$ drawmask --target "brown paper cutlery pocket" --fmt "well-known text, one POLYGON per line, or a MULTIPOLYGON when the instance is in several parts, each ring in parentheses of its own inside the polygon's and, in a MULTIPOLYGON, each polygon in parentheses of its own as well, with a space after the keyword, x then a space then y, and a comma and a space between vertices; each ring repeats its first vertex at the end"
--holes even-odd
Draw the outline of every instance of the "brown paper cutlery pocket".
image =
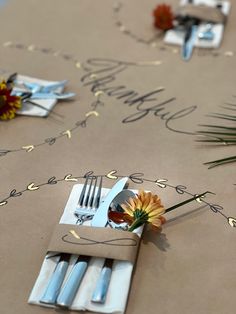
POLYGON ((180 6, 177 13, 178 14, 182 16, 187 16, 195 18, 198 18, 199 20, 214 23, 220 23, 224 24, 227 18, 225 14, 218 8, 205 5, 196 5, 188 4, 186 5, 180 6))
POLYGON ((52 236, 48 249, 49 252, 55 252, 66 253, 96 257, 101 257, 119 260, 128 261, 134 264, 137 256, 140 239, 136 233, 108 228, 96 227, 80 226, 68 224, 59 224, 55 229, 52 236))

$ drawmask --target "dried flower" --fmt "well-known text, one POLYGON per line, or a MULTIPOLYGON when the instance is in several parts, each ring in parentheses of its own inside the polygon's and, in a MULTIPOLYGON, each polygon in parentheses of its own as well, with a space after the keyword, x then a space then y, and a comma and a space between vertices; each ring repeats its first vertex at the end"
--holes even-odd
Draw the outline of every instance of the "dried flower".
POLYGON ((156 195, 154 195, 150 192, 140 191, 135 198, 130 198, 126 204, 122 204, 121 206, 127 215, 132 218, 131 220, 132 222, 129 228, 129 231, 132 231, 139 227, 147 222, 151 224, 153 230, 158 230, 165 221, 165 218, 161 215, 165 213, 164 206, 162 206, 160 198, 156 195))
POLYGON ((21 98, 18 96, 11 96, 11 94, 12 88, 9 88, 4 80, 0 84, 0 119, 3 120, 13 119, 15 116, 15 112, 19 109, 21 108, 21 98))
POLYGON ((168 30, 172 28, 173 28, 173 24, 174 16, 173 14, 170 6, 165 4, 160 4, 155 8, 153 12, 154 20, 154 25, 155 27, 164 31, 168 30))

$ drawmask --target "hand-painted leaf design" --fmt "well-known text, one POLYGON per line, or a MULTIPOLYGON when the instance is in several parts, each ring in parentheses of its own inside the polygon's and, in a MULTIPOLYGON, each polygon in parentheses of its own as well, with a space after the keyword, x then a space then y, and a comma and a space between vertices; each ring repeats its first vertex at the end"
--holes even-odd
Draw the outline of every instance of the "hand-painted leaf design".
POLYGON ((107 178, 115 180, 118 178, 115 174, 118 172, 115 170, 113 170, 109 172, 106 176, 107 178))
POLYGON ((17 192, 14 188, 10 193, 10 197, 17 197, 22 195, 22 192, 17 192))
POLYGON ((64 178, 65 181, 69 181, 76 182, 79 180, 76 178, 72 177, 72 174, 67 174, 64 178))
POLYGON ((3 202, 0 202, 0 206, 3 206, 7 204, 9 202, 5 201, 1 201, 3 202))
POLYGON ((141 184, 143 183, 143 179, 140 177, 143 177, 144 174, 142 173, 134 173, 130 175, 129 178, 131 181, 137 184, 141 184))
POLYGON ((182 194, 186 193, 185 192, 186 189, 187 191, 187 187, 182 185, 177 185, 175 188, 177 193, 182 194))
POLYGON ((67 130, 63 132, 62 135, 68 135, 66 136, 70 139, 72 136, 71 131, 69 130, 67 130))
POLYGON ((163 183, 168 182, 168 180, 166 179, 157 179, 155 182, 155 184, 159 186, 161 188, 166 188, 166 184, 163 183))
POLYGON ((49 143, 47 144, 52 145, 56 142, 56 138, 54 137, 49 138, 45 139, 45 143, 49 143))
POLYGON ((48 184, 57 184, 57 180, 54 180, 57 178, 54 176, 48 179, 48 184))
POLYGON ((209 204, 209 206, 212 211, 216 213, 224 209, 223 208, 221 205, 213 204, 209 204))
POLYGON ((11 151, 9 150, 2 150, 4 149, 0 150, 0 157, 3 156, 4 156, 11 151))
POLYGON ((97 111, 90 111, 86 113, 86 117, 88 117, 92 115, 95 115, 96 117, 100 115, 99 114, 97 111))
POLYGON ((232 217, 228 217, 228 222, 231 227, 236 227, 236 219, 232 217))
POLYGON ((82 126, 80 127, 84 128, 88 125, 86 125, 86 120, 82 120, 84 121, 78 121, 74 124, 79 127, 82 126))
POLYGON ((26 150, 26 152, 32 152, 30 151, 34 150, 35 146, 34 148, 34 145, 29 145, 27 146, 22 146, 22 149, 26 150))
POLYGON ((34 191, 39 189, 39 187, 34 184, 36 183, 31 182, 33 183, 30 183, 27 187, 28 190, 30 191, 34 191))

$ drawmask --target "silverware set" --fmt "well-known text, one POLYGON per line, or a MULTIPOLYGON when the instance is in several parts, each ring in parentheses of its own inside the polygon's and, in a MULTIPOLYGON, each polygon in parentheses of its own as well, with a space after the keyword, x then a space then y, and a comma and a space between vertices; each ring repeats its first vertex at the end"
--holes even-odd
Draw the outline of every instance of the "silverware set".
MULTIPOLYGON (((194 48, 195 40, 197 39, 201 41, 207 41, 209 42, 214 40, 216 33, 215 35, 214 28, 214 23, 209 21, 205 21, 205 23, 201 20, 197 18, 188 16, 182 16, 184 17, 179 17, 179 21, 180 25, 183 29, 184 33, 184 37, 183 42, 181 53, 183 60, 185 60, 186 61, 190 59, 194 48)), ((220 10, 222 10, 222 2, 220 1, 216 1, 216 3, 215 7, 220 10)), ((195 0, 188 0, 187 3, 190 4, 194 4, 195 0)))
MULTIPOLYGON (((64 280, 68 272, 68 268, 72 254, 61 253, 57 264, 46 288, 40 300, 41 303, 54 305, 67 308, 71 306, 85 274, 91 257, 79 255, 65 281, 64 280)), ((75 224, 83 225, 87 221, 91 220, 91 225, 97 227, 106 227, 108 220, 108 212, 110 205, 115 198, 123 189, 128 179, 129 178, 123 178, 119 180, 107 194, 103 201, 101 201, 102 183, 102 177, 86 176, 84 185, 80 194, 76 208, 74 212, 76 220, 75 224)), ((111 275, 112 264, 112 260, 106 259, 103 267, 101 271, 101 275, 98 281, 95 289, 91 297, 91 302, 104 303, 105 301, 111 275)), ((129 192, 126 197, 130 196, 129 192)))
POLYGON ((10 76, 12 81, 14 84, 20 87, 24 88, 24 90, 14 90, 12 91, 12 95, 19 96, 24 96, 26 93, 28 96, 28 98, 35 99, 67 99, 75 96, 75 93, 65 93, 57 92, 58 88, 63 88, 67 82, 67 80, 64 80, 59 82, 53 83, 49 83, 46 85, 41 84, 37 83, 31 83, 23 81, 17 80, 17 76, 14 72, 14 74, 10 76), (13 76, 14 80, 12 80, 13 76))
MULTIPOLYGON (((84 185, 81 192, 78 196, 78 201, 75 209, 73 213, 76 219, 75 224, 84 225, 91 219, 91 227, 105 227, 108 223, 108 212, 111 208, 117 211, 120 204, 135 196, 134 192, 124 189, 128 179, 127 177, 123 178, 116 182, 114 186, 109 191, 105 198, 102 201, 102 177, 86 176, 84 185)), ((59 253, 59 259, 40 300, 41 303, 53 305, 64 308, 70 308, 77 294, 78 290, 86 272, 91 257, 82 255, 77 256, 73 254, 74 264, 68 269, 72 255, 67 253, 59 253)), ((89 297, 91 302, 103 304, 106 302, 106 298, 109 287, 110 279, 112 274, 113 260, 109 258, 105 259, 99 276, 97 280, 94 284, 94 289, 89 297)), ((166 208, 166 213, 171 211, 192 201, 205 196, 206 194, 211 192, 206 192, 192 197, 167 209, 166 208)), ((112 226, 109 222, 109 227, 117 228, 115 222, 112 226)))
POLYGON ((63 88, 67 82, 67 80, 63 80, 59 82, 53 83, 49 83, 46 85, 35 83, 20 81, 17 77, 17 73, 12 73, 8 78, 6 83, 9 88, 14 84, 18 87, 12 90, 11 95, 20 96, 23 104, 30 104, 46 111, 62 117, 61 115, 56 113, 53 111, 46 108, 35 101, 35 100, 52 99, 62 100, 71 98, 75 96, 75 93, 68 92, 66 93, 57 92, 58 88, 63 88))

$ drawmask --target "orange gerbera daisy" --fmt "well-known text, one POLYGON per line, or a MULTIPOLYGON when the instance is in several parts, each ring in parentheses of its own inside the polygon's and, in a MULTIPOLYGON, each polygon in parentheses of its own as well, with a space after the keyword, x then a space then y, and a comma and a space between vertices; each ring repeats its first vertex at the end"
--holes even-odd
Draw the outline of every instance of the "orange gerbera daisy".
POLYGON ((164 31, 168 30, 172 28, 173 28, 173 24, 174 16, 173 14, 170 6, 165 4, 161 4, 157 6, 153 12, 154 20, 154 25, 155 27, 164 31))
POLYGON ((150 192, 139 191, 138 195, 134 198, 130 198, 126 204, 122 204, 121 206, 127 215, 129 215, 132 219, 132 223, 130 227, 129 226, 129 231, 132 231, 147 222, 150 223, 153 229, 159 229, 165 221, 165 219, 162 215, 166 212, 161 202, 160 198, 156 195, 154 195, 150 192))
POLYGON ((5 81, 2 81, 0 84, 0 119, 3 120, 13 119, 15 116, 16 111, 21 108, 21 98, 18 96, 12 96, 11 94, 12 88, 8 88, 8 87, 5 81))

